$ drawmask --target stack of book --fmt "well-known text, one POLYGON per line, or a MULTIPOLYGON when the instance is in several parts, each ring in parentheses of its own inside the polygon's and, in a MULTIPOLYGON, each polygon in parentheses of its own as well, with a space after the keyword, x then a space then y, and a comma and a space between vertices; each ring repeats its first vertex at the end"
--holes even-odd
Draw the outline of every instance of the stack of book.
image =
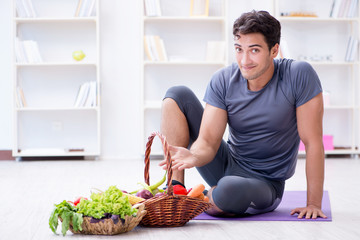
POLYGON ((145 10, 144 8, 145 14, 145 16, 152 17, 157 17, 162 15, 161 13, 161 9, 159 0, 144 0, 145 4, 144 3, 145 10))
POLYGON ((78 92, 74 105, 74 107, 95 107, 97 104, 97 86, 95 81, 90 81, 92 82, 86 82, 81 85, 78 92))
POLYGON ((15 49, 16 61, 20 63, 37 63, 42 62, 42 58, 40 54, 38 45, 36 41, 30 40, 25 40, 21 41, 18 37, 15 40, 15 49))
POLYGON ((21 18, 34 18, 36 17, 36 13, 35 11, 31 0, 16 0, 16 6, 17 16, 21 18))
POLYGON ((346 62, 351 62, 355 61, 358 50, 358 48, 359 42, 357 38, 353 36, 349 36, 351 37, 349 38, 346 52, 345 59, 346 62))
POLYGON ((164 42, 159 36, 153 35, 145 35, 144 38, 144 47, 147 58, 151 61, 168 61, 168 60, 164 44, 164 42))
POLYGON ((75 14, 75 17, 85 17, 96 16, 95 9, 96 0, 79 0, 78 3, 75 14))
POLYGON ((330 17, 335 18, 352 18, 356 16, 357 12, 358 0, 333 0, 333 3, 331 8, 330 17))

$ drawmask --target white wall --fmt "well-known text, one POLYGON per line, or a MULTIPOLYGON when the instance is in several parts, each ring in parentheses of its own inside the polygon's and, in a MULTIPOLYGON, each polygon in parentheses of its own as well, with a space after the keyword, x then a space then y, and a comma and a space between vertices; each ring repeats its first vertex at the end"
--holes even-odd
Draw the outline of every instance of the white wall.
MULTIPOLYGON (((101 110, 102 122, 101 126, 102 138, 102 158, 111 158, 115 159, 128 158, 136 158, 140 156, 141 131, 140 73, 141 69, 141 58, 140 45, 142 41, 141 25, 142 1, 114 0, 100 0, 101 54, 101 76, 102 86, 101 91, 102 95, 101 110)), ((0 5, 0 30, 1 34, 0 43, 0 109, 1 113, 0 122, 0 149, 11 149, 13 140, 12 119, 12 102, 11 41, 12 26, 11 17, 12 11, 11 0, 1 0, 0 5)), ((232 22, 243 12, 253 9, 264 9, 272 12, 271 1, 263 0, 246 1, 242 0, 229 0, 229 28, 231 29, 232 22)), ((232 47, 230 47, 230 61, 232 58, 232 47)))
POLYGON ((6 150, 12 148, 12 142, 13 138, 12 133, 12 122, 13 117, 12 112, 12 80, 11 61, 12 55, 10 45, 11 47, 11 38, 12 30, 11 19, 12 15, 11 6, 11 1, 9 0, 4 1, 0 1, 0 31, 1 35, 0 40, 0 150, 6 150))

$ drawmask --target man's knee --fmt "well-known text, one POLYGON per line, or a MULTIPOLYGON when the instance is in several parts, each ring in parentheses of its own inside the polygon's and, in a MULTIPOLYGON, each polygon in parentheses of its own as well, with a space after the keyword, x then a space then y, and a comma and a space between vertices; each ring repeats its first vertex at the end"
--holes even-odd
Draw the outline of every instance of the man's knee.
POLYGON ((248 186, 247 179, 235 176, 226 176, 219 180, 217 187, 213 190, 213 201, 219 208, 225 212, 233 213, 238 214, 242 214, 246 211, 249 206, 251 201, 248 197, 247 190, 248 192, 248 186))

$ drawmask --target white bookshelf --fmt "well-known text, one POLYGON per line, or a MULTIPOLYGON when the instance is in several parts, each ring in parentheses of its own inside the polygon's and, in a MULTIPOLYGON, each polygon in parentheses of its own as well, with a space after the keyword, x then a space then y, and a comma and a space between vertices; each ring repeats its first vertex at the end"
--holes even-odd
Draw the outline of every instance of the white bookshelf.
MULTIPOLYGON (((13 45, 14 53, 13 58, 14 118, 14 131, 13 156, 17 157, 52 156, 62 157, 73 156, 100 156, 100 92, 99 9, 99 0, 84 0, 82 4, 89 3, 89 14, 85 16, 75 16, 79 0, 58 0, 54 1, 38 0, 31 0, 36 15, 31 17, 21 16, 17 10, 17 0, 13 0, 13 45), (17 38, 21 41, 31 40, 36 42, 42 61, 19 61, 16 43, 17 38), (86 104, 75 107, 75 102, 81 85, 87 82, 93 82, 93 93, 86 104), (73 60, 72 52, 82 50, 86 56, 82 61, 73 60), (26 104, 19 100, 17 90, 22 89, 26 104)), ((25 58, 29 60, 34 56, 25 58)))
POLYGON ((324 135, 332 135, 335 149, 325 151, 326 154, 360 154, 360 124, 359 99, 358 95, 360 88, 360 70, 358 49, 356 50, 354 61, 345 61, 348 40, 351 35, 360 40, 359 26, 360 22, 359 15, 359 3, 355 9, 355 14, 352 18, 341 14, 330 16, 333 0, 321 0, 317 1, 301 0, 294 0, 290 1, 282 0, 273 0, 274 6, 274 14, 282 24, 282 41, 287 43, 289 56, 284 57, 308 61, 314 68, 317 72, 322 83, 323 90, 329 93, 330 103, 325 105, 323 125, 324 125, 324 135), (314 13, 318 17, 309 17, 283 16, 290 13, 300 13, 314 13))
MULTIPOLYGON (((227 46, 228 38, 227 17, 226 13, 227 5, 227 0, 209 0, 209 16, 190 16, 190 1, 159 0, 160 6, 161 14, 157 16, 148 17, 143 8, 140 13, 143 17, 142 26, 142 36, 155 35, 159 36, 163 40, 168 61, 150 61, 145 52, 146 47, 142 38, 140 45, 143 46, 143 59, 141 77, 141 85, 142 107, 141 111, 142 121, 142 129, 141 154, 144 154, 145 147, 147 139, 151 132, 160 130, 160 124, 161 102, 168 88, 177 85, 185 85, 192 89, 200 100, 202 100, 207 84, 215 71, 227 65, 228 53, 227 46), (219 60, 211 61, 206 61, 207 47, 207 41, 225 41, 224 57, 219 60)), ((152 146, 152 155, 162 155, 161 143, 155 140, 152 146)))

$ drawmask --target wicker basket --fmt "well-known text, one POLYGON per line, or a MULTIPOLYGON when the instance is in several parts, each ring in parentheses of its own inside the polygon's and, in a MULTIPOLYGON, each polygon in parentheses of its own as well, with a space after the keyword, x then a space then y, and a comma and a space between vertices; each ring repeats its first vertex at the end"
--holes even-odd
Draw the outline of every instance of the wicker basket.
POLYGON ((167 161, 167 186, 168 184, 167 194, 159 197, 154 197, 142 202, 145 206, 147 213, 143 218, 140 223, 141 226, 152 227, 176 227, 185 225, 190 220, 211 207, 211 204, 197 198, 194 198, 183 195, 176 195, 173 193, 172 178, 172 163, 166 139, 161 133, 156 132, 150 135, 146 146, 145 157, 145 166, 144 175, 145 181, 149 186, 149 175, 150 157, 151 147, 154 137, 158 136, 162 143, 165 157, 167 161))
MULTIPOLYGON (((114 235, 130 231, 137 226, 146 213, 146 210, 144 210, 144 204, 137 204, 133 206, 139 209, 135 217, 131 216, 125 216, 125 219, 121 219, 115 224, 113 220, 109 218, 110 219, 104 219, 99 221, 95 223, 91 223, 91 217, 83 217, 82 231, 75 231, 71 222, 69 228, 72 233, 76 234, 99 235, 114 235)), ((63 220, 60 218, 61 222, 63 220)))

